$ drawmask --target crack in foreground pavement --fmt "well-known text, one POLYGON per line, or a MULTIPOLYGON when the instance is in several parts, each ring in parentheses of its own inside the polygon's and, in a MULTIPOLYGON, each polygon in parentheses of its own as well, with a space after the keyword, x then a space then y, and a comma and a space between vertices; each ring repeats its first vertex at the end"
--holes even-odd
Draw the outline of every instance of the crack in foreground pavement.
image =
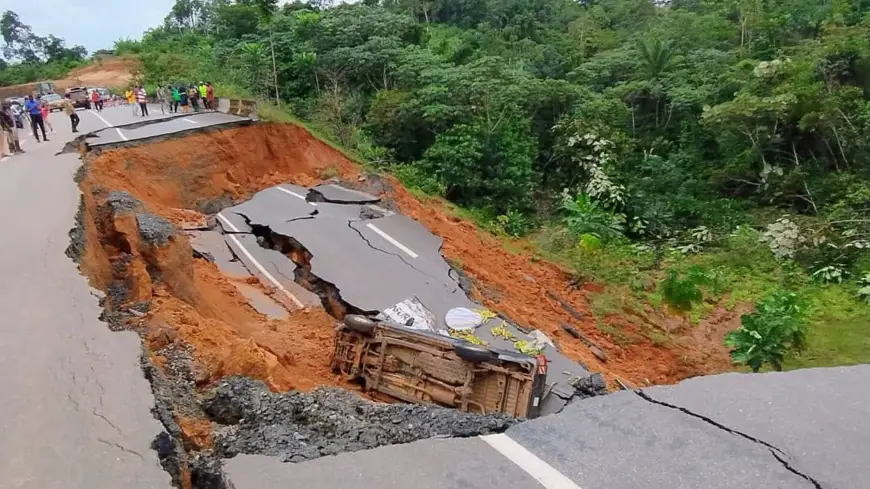
POLYGON ((679 411, 729 433, 746 439, 757 444, 763 445, 782 466, 788 471, 804 479, 813 485, 815 489, 825 489, 817 480, 795 468, 784 458, 789 454, 772 444, 743 432, 730 428, 710 418, 694 412, 686 408, 655 399, 639 388, 633 391, 638 396, 648 402, 679 411))

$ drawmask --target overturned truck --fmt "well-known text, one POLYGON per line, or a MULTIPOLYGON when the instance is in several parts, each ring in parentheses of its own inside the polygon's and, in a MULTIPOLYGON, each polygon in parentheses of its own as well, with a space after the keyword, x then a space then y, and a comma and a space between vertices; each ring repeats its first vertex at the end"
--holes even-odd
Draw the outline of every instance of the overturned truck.
POLYGON ((498 350, 429 332, 409 329, 389 321, 380 321, 357 315, 348 315, 336 332, 332 368, 349 379, 361 381, 365 389, 407 402, 418 403, 433 403, 463 411, 485 414, 500 413, 523 418, 537 418, 546 386, 547 360, 543 355, 534 357, 505 350, 498 350))

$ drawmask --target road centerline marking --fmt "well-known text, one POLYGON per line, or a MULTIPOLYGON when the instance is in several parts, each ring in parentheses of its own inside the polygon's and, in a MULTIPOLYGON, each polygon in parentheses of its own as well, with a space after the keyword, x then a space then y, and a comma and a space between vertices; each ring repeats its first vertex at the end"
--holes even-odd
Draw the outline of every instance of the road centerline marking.
POLYGON ((577 484, 504 433, 480 436, 481 439, 536 480, 546 489, 582 489, 577 484))
POLYGON ((190 119, 188 118, 184 118, 180 119, 182 120, 189 123, 194 124, 198 124, 198 122, 190 119))
MULTIPOLYGON (((100 119, 106 126, 110 128, 114 127, 113 124, 110 123, 98 113, 92 109, 87 110, 100 119)), ((120 128, 115 127, 116 132, 124 141, 128 141, 128 139, 122 132, 120 128)))
POLYGON ((413 258, 417 258, 419 255, 385 232, 375 226, 374 224, 369 223, 365 226, 367 227, 392 244, 413 258))
MULTIPOLYGON (((287 296, 298 308, 302 309, 305 307, 303 303, 290 292, 256 260, 246 248, 233 234, 228 234, 229 238, 238 246, 241 251, 254 265, 276 288, 287 296)), ((221 214, 219 212, 216 217, 223 222, 234 232, 240 232, 240 230, 231 222, 221 214)))
POLYGON ((302 195, 296 192, 291 191, 280 186, 276 186, 277 189, 283 192, 298 198, 305 201, 309 204, 313 206, 316 206, 317 204, 313 202, 308 202, 305 196, 302 195))

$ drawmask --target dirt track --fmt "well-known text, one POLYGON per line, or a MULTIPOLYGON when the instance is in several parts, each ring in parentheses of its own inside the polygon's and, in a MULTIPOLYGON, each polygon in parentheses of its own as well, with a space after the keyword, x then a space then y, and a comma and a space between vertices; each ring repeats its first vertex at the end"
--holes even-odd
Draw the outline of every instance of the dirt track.
MULTIPOLYGON (((112 56, 102 56, 100 60, 70 71, 64 79, 52 80, 55 84, 55 91, 62 94, 68 88, 78 86, 115 88, 121 89, 126 87, 131 80, 138 67, 138 61, 125 58, 120 58, 112 56)), ((23 96, 32 92, 32 83, 0 87, 0 98, 12 96, 23 96)))

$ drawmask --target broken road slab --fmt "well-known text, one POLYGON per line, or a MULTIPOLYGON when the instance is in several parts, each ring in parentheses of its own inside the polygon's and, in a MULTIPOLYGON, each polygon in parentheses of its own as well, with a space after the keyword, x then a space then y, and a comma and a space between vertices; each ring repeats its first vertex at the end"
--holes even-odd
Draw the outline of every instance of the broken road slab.
POLYGON ((435 280, 409 265, 394 254, 370 246, 364 238, 344 220, 319 215, 314 219, 297 220, 274 226, 271 231, 280 235, 291 237, 305 247, 311 255, 311 273, 323 280, 336 285, 345 301, 354 306, 367 311, 380 311, 394 305, 412 295, 417 296, 443 322, 444 314, 451 307, 472 305, 463 294, 455 294, 442 282, 435 280))
POLYGON ((308 199, 315 201, 323 201, 337 203, 360 204, 380 202, 380 198, 360 191, 349 189, 333 183, 327 183, 318 185, 312 188, 308 199))
POLYGON ((459 439, 433 439, 322 458, 313 461, 293 464, 280 462, 279 458, 257 455, 240 455, 225 462, 224 471, 236 489, 253 489, 287 487, 308 487, 322 489, 494 489, 533 489, 541 487, 533 478, 478 438, 459 439))
POLYGON ((643 389, 643 393, 654 401, 669 404, 776 447, 787 462, 816 481, 825 489, 852 489, 870 486, 870 383, 870 364, 847 367, 808 369, 760 374, 730 373, 687 380, 673 386, 662 386, 643 389))
MULTIPOLYGON (((217 112, 209 112, 197 114, 191 114, 187 116, 166 118, 157 122, 130 128, 122 128, 110 127, 91 134, 87 139, 87 144, 92 148, 98 148, 126 143, 133 141, 143 140, 167 136, 204 128, 249 124, 253 122, 251 119, 217 112)), ((152 122, 146 118, 145 122, 152 122)))
POLYGON ((247 300, 253 308, 270 319, 281 320, 289 318, 289 314, 287 310, 264 293, 255 287, 249 285, 234 282, 233 284, 236 288, 247 300))
POLYGON ((220 215, 232 222, 229 232, 233 232, 232 226, 242 232, 250 232, 250 224, 266 226, 270 226, 287 221, 309 217, 315 212, 316 208, 304 200, 304 188, 293 186, 284 185, 265 189, 257 193, 249 200, 238 205, 221 210, 220 215), (297 193, 300 189, 303 193, 297 193))
POLYGON ((185 234, 187 235, 193 250, 215 264, 219 270, 226 275, 236 278, 242 278, 251 276, 245 265, 237 259, 227 244, 225 236, 215 231, 186 231, 185 234))
POLYGON ((646 401, 633 392, 624 391, 609 395, 582 400, 569 405, 559 414, 525 422, 507 430, 509 436, 583 488, 631 489, 652 488, 685 489, 728 489, 751 488, 780 489, 812 489, 813 485, 781 464, 766 447, 737 436, 684 413, 646 401))
POLYGON ((258 278, 263 286, 269 288, 278 288, 279 284, 286 292, 275 296, 285 305, 293 309, 318 305, 322 302, 317 295, 305 289, 295 282, 295 275, 296 265, 287 257, 277 251, 261 247, 257 238, 251 234, 232 234, 224 236, 226 243, 235 256, 247 269, 250 273, 258 278), (288 305, 284 300, 288 294, 292 296, 288 305))

